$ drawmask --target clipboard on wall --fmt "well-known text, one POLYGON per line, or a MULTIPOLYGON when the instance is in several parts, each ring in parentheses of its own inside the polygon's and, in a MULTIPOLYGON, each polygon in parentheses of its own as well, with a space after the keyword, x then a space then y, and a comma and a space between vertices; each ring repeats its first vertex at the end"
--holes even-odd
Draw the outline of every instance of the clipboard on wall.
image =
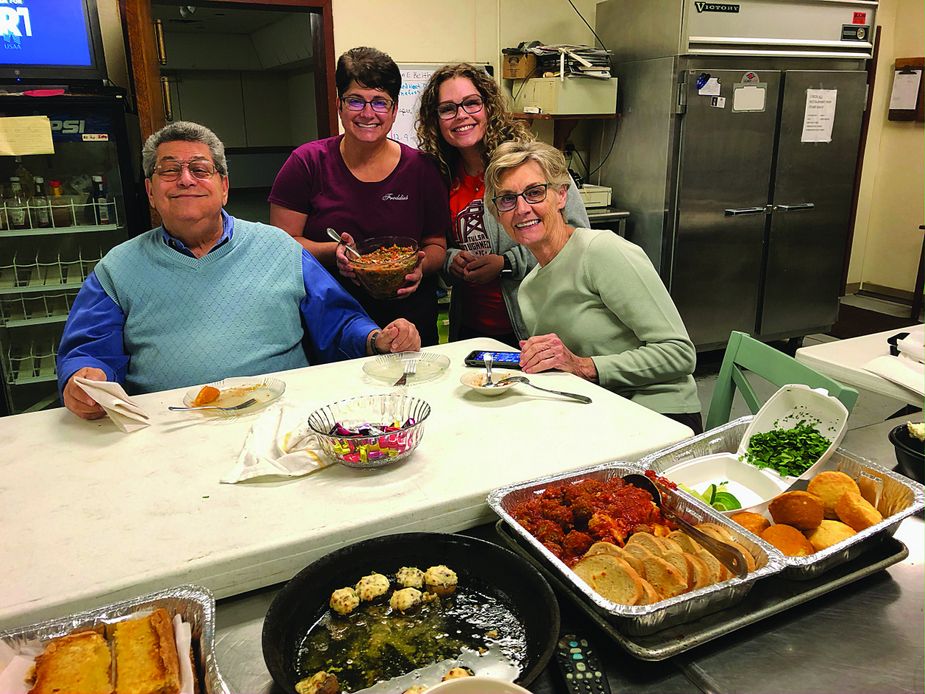
POLYGON ((896 59, 892 87, 888 120, 895 121, 925 121, 925 98, 923 98, 923 88, 925 88, 925 57, 896 59))

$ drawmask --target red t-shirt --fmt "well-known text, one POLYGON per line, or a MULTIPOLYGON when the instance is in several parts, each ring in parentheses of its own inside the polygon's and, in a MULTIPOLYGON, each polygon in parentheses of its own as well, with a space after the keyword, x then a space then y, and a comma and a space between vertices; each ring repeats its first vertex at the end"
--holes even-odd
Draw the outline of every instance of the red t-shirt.
MULTIPOLYGON (((456 246, 476 256, 488 255, 493 252, 484 228, 483 215, 484 180, 482 175, 470 176, 460 172, 454 189, 450 191, 450 207, 453 223, 452 235, 456 246)), ((454 285, 453 292, 462 302, 462 323, 468 328, 489 335, 504 335, 513 331, 501 292, 500 278, 484 284, 465 283, 454 285)))

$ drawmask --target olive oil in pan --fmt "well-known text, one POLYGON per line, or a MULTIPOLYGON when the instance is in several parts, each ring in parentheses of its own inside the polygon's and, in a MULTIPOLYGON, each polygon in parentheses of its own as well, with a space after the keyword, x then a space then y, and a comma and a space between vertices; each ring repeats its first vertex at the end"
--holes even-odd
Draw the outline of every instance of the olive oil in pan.
MULTIPOLYGON (((404 676, 433 664, 448 661, 447 670, 459 662, 482 674, 482 663, 491 670, 491 675, 515 679, 522 670, 527 655, 524 627, 505 601, 496 596, 461 585, 453 595, 422 605, 404 614, 390 610, 387 602, 364 603, 347 617, 340 617, 328 609, 310 629, 298 647, 296 658, 299 678, 309 677, 322 669, 336 675, 344 692, 357 692, 404 676)), ((433 672, 434 680, 418 682, 424 684, 436 684, 445 671, 433 672)))

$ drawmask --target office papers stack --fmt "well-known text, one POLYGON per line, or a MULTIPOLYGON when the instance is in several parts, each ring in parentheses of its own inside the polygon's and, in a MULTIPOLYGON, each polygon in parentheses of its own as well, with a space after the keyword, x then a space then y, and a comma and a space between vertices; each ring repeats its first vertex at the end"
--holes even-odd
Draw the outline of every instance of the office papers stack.
POLYGON ((611 54, 609 50, 579 45, 563 44, 535 46, 527 49, 537 56, 538 70, 541 75, 552 73, 562 76, 579 76, 606 79, 611 78, 611 54))

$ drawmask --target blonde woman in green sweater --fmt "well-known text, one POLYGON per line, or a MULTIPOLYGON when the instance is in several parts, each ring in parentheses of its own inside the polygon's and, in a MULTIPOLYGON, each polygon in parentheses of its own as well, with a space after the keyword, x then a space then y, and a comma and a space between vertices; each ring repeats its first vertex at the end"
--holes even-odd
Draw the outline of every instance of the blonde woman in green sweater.
POLYGON ((562 216, 569 179, 563 154, 546 143, 513 141, 498 146, 485 173, 486 195, 490 210, 513 240, 527 247, 539 262, 520 284, 519 304, 530 338, 521 342, 520 366, 526 374, 556 369, 576 374, 691 427, 697 434, 702 430, 699 401, 693 375, 697 355, 671 297, 643 250, 612 232, 570 227, 562 216))

